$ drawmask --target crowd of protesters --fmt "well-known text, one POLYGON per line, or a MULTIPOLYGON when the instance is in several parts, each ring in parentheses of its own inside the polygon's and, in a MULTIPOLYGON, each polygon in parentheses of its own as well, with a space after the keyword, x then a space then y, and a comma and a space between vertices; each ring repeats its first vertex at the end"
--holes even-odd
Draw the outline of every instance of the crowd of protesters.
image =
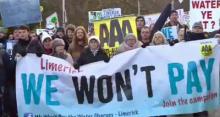
MULTIPOLYGON (((57 27, 55 34, 52 35, 47 32, 46 31, 38 35, 33 31, 30 30, 28 26, 21 26, 14 28, 13 33, 9 34, 0 29, 0 95, 0 116, 6 114, 12 117, 17 117, 17 112, 15 86, 15 72, 16 62, 23 57, 28 53, 34 53, 40 57, 44 54, 50 55, 55 57, 60 58, 65 60, 75 67, 76 69, 80 69, 80 66, 91 63, 104 60, 102 61, 108 62, 110 59, 100 45, 100 39, 94 35, 89 37, 86 29, 82 26, 75 26, 69 23, 65 29, 61 27, 57 27), (11 51, 7 49, 9 45, 14 47, 11 51)), ((214 37, 219 38, 220 36, 220 30, 208 33, 203 31, 203 27, 201 22, 195 22, 191 30, 186 26, 179 23, 178 19, 178 15, 176 11, 172 11, 170 17, 170 21, 163 26, 165 27, 174 26, 178 26, 178 39, 174 41, 168 41, 161 31, 157 31, 153 36, 153 38, 150 38, 152 28, 145 26, 145 22, 144 17, 140 16, 136 18, 138 37, 131 33, 127 34, 124 38, 124 42, 119 46, 117 53, 118 54, 134 49, 141 47, 153 46, 162 45, 170 45, 172 46, 178 42, 191 41, 210 38, 214 37)), ((204 111, 206 112, 194 113, 194 117, 208 117, 208 112, 204 111)))

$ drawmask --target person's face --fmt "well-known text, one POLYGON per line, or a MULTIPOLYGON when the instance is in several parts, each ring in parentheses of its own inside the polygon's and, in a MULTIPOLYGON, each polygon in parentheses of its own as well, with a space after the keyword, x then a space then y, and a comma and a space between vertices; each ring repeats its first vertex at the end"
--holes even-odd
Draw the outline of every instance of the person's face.
POLYGON ((3 39, 5 36, 5 34, 1 32, 0 33, 0 39, 3 39))
POLYGON ((55 52, 59 55, 64 55, 65 51, 64 46, 58 46, 55 48, 55 52))
POLYGON ((19 32, 20 34, 19 30, 14 30, 13 32, 13 36, 15 40, 17 40, 21 37, 20 36, 19 32))
POLYGON ((58 34, 57 35, 61 38, 65 37, 64 36, 64 33, 60 31, 56 33, 58 34))
POLYGON ((13 39, 13 34, 10 34, 9 37, 9 39, 13 39))
POLYGON ((142 28, 141 33, 141 35, 142 39, 141 37, 142 41, 151 41, 149 40, 150 34, 150 29, 148 28, 142 28))
POLYGON ((157 34, 155 37, 154 42, 156 45, 164 44, 164 40, 165 41, 162 35, 161 34, 157 34))
POLYGON ((25 40, 29 40, 29 34, 28 30, 19 30, 19 35, 20 39, 25 40))
POLYGON ((30 39, 33 40, 38 39, 37 35, 34 33, 30 33, 30 39))
POLYGON ((51 49, 52 48, 51 39, 48 38, 43 41, 43 45, 45 49, 51 49))
POLYGON ((127 41, 127 45, 131 47, 135 47, 133 46, 135 45, 137 40, 136 39, 135 37, 129 37, 129 39, 127 41))
POLYGON ((138 18, 136 23, 138 31, 139 30, 141 30, 142 26, 143 28, 145 24, 144 23, 144 19, 142 18, 138 18))
POLYGON ((197 33, 203 33, 203 28, 201 27, 194 27, 192 30, 192 32, 197 33))
POLYGON ((99 45, 97 40, 93 39, 91 41, 90 39, 89 45, 90 49, 94 50, 97 49, 98 49, 99 45))
POLYGON ((175 12, 171 14, 170 19, 171 22, 178 22, 178 13, 175 13, 175 12))
POLYGON ((78 31, 77 29, 76 35, 78 39, 83 39, 84 37, 84 35, 83 30, 79 29, 78 31))
POLYGON ((72 39, 74 34, 74 31, 70 30, 67 30, 67 34, 68 38, 72 39))

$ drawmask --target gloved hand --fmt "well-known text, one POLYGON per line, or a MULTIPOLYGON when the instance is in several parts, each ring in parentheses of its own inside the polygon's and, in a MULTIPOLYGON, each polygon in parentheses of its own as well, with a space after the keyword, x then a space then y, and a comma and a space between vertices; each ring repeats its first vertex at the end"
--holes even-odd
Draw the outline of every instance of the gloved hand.
POLYGON ((19 54, 23 57, 27 55, 27 54, 25 51, 21 51, 19 54))
POLYGON ((168 41, 170 46, 172 46, 179 42, 176 38, 175 40, 168 41))
POLYGON ((43 53, 39 52, 37 52, 36 55, 38 57, 42 57, 43 53))
POLYGON ((146 45, 143 44, 141 47, 144 48, 146 48, 146 45))
POLYGON ((79 64, 74 64, 73 66, 74 68, 79 70, 80 66, 79 64))
POLYGON ((106 59, 103 61, 107 63, 110 61, 110 58, 106 59))

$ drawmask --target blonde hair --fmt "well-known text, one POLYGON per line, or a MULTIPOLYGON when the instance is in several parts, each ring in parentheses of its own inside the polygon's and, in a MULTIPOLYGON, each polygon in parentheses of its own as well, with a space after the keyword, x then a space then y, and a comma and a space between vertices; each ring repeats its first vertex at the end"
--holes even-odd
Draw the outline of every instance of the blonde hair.
POLYGON ((164 34, 160 31, 157 31, 154 35, 152 41, 152 43, 155 45, 159 45, 155 43, 156 39, 156 35, 161 35, 164 40, 162 41, 164 41, 163 44, 166 44, 166 38, 164 34))

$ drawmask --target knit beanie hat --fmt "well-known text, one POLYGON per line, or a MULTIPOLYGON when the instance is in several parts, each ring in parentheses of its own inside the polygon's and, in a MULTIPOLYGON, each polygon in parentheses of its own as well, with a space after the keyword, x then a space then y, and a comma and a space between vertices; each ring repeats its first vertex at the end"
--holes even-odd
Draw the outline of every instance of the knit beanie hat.
POLYGON ((52 48, 54 49, 59 46, 65 46, 65 42, 61 39, 59 38, 57 38, 53 40, 52 43, 52 48))
POLYGON ((203 28, 203 26, 201 22, 196 22, 193 24, 193 28, 194 28, 198 27, 203 28))
POLYGON ((100 39, 96 36, 91 36, 90 38, 89 36, 88 43, 92 40, 94 39, 95 40, 100 44, 100 39))
POLYGON ((48 38, 52 40, 52 37, 46 32, 42 32, 41 40, 42 44, 45 40, 45 39, 49 39, 48 38))

